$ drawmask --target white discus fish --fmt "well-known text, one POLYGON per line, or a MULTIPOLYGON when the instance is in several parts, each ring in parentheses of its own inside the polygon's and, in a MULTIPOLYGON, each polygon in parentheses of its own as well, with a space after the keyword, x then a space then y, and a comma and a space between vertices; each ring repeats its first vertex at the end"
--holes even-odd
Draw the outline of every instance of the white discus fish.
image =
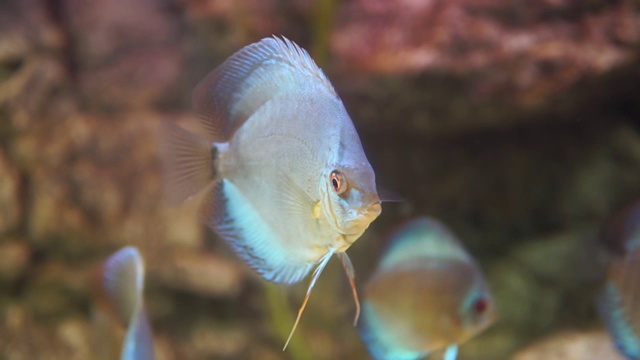
POLYGON ((202 134, 194 134, 174 125, 165 124, 161 142, 161 154, 165 171, 165 186, 169 202, 178 205, 205 187, 211 187, 202 208, 205 221, 221 237, 225 239, 248 264, 266 279, 278 283, 295 283, 301 280, 315 267, 306 295, 291 333, 295 330, 315 282, 334 253, 340 258, 350 281, 357 308, 356 321, 359 313, 359 304, 355 288, 353 267, 345 252, 362 234, 382 210, 376 189, 374 172, 365 155, 355 128, 341 101, 329 81, 306 52, 291 41, 273 37, 244 47, 205 77, 196 87, 193 94, 193 106, 201 116, 202 134))

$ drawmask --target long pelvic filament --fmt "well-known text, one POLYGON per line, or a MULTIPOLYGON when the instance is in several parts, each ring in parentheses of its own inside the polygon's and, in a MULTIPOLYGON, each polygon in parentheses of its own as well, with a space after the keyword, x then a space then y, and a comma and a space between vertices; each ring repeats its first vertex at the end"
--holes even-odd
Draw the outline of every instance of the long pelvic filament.
POLYGON ((346 252, 342 252, 337 254, 342 263, 346 275, 349 281, 351 287, 354 300, 356 308, 356 313, 354 319, 353 326, 356 326, 360 315, 360 304, 356 286, 355 281, 355 271, 349 257, 346 252))
POLYGON ((299 309, 296 320, 284 346, 282 351, 286 350, 286 349, 295 331, 303 313, 307 303, 310 297, 311 292, 317 280, 334 252, 330 250, 320 260, 318 265, 314 271, 304 299, 299 309))

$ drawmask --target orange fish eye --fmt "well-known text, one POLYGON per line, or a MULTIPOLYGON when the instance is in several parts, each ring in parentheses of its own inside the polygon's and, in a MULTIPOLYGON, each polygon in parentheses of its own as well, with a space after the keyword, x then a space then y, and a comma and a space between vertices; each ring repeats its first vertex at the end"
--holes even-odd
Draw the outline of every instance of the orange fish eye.
POLYGON ((344 176, 345 175, 340 172, 341 171, 336 170, 332 171, 330 177, 330 181, 334 191, 339 195, 344 193, 347 189, 347 182, 344 176))

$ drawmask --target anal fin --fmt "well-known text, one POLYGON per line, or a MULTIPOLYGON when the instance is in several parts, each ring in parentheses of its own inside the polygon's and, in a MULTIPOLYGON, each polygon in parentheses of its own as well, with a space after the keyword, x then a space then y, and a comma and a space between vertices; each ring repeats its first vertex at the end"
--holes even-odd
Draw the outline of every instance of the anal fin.
POLYGON ((291 284, 298 282, 304 278, 314 266, 315 262, 305 262, 293 246, 288 246, 282 242, 282 237, 275 233, 274 229, 263 219, 252 204, 232 182, 227 179, 223 179, 215 184, 213 188, 202 204, 201 213, 204 220, 216 233, 231 245, 238 255, 267 280, 279 283, 291 284))

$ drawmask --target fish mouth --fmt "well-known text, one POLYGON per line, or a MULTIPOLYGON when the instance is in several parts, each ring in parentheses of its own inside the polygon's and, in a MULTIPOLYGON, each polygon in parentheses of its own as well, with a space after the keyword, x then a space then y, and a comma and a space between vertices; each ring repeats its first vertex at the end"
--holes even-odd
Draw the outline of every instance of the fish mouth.
POLYGON ((361 221, 365 221, 368 223, 370 223, 378 217, 381 213, 381 203, 378 201, 360 209, 358 212, 358 219, 361 221))
POLYGON ((365 217, 371 218, 371 222, 372 221, 380 215, 381 211, 381 203, 382 202, 378 201, 373 203, 364 208, 363 215, 365 217))
POLYGON ((354 241, 367 229, 371 222, 372 222, 380 215, 381 211, 381 206, 380 202, 376 202, 362 208, 358 210, 358 216, 348 222, 347 226, 345 230, 344 235, 348 237, 355 237, 354 241))

